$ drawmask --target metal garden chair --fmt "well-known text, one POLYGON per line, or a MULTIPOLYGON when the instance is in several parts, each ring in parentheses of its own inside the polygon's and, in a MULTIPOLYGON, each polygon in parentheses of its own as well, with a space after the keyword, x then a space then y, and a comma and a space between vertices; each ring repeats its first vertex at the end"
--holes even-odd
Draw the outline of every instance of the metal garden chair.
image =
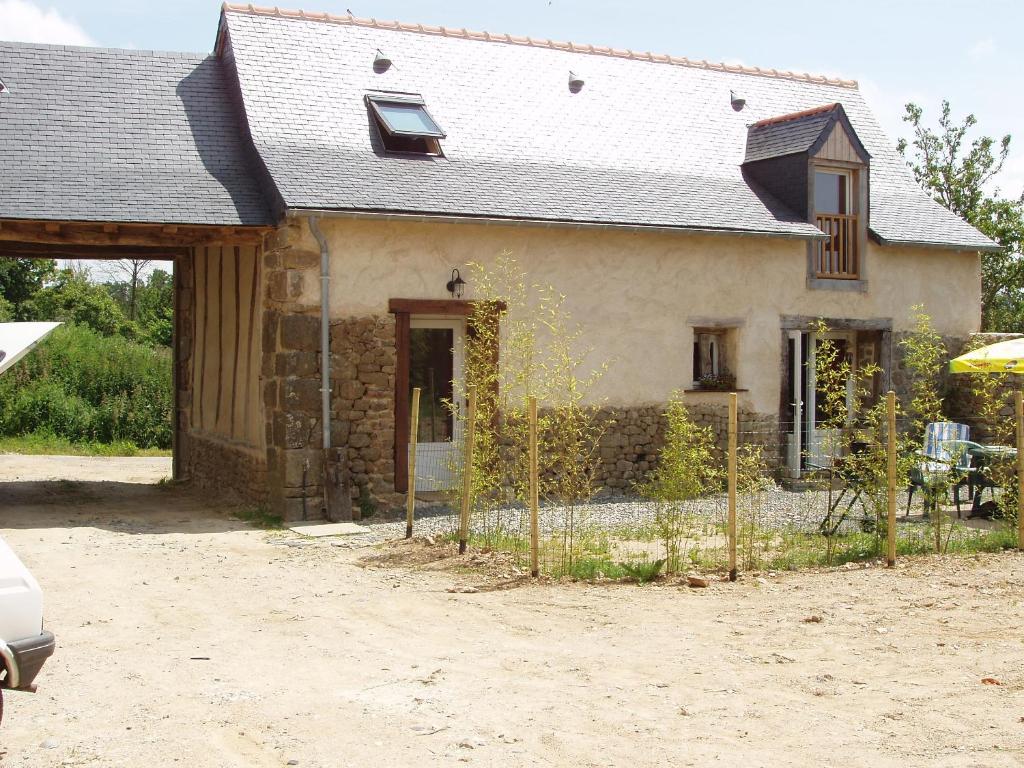
POLYGON ((969 425, 952 422, 935 422, 927 425, 925 433, 923 450, 917 452, 922 460, 910 471, 906 515, 908 515, 915 490, 920 489, 923 494, 925 515, 937 507, 940 493, 944 497, 947 489, 952 487, 958 516, 961 510, 960 487, 970 483, 971 463, 970 447, 976 444, 969 442, 970 430, 969 425))

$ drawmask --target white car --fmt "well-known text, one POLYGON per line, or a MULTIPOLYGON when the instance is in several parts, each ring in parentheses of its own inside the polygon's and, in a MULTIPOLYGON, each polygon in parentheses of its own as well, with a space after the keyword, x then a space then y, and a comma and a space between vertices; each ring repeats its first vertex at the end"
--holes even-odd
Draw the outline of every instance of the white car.
POLYGON ((37 582, 2 538, 0 538, 0 676, 0 721, 3 714, 2 688, 35 691, 34 680, 46 659, 54 653, 55 639, 52 633, 43 629, 43 613, 42 592, 37 582))
MULTIPOLYGON (((34 681, 45 660, 53 654, 55 646, 54 634, 43 629, 43 615, 42 592, 37 582, 4 540, 0 537, 0 722, 3 714, 2 688, 35 691, 34 681)), ((40 340, 56 327, 58 323, 0 323, 0 373, 4 372, 22 357, 40 340)))

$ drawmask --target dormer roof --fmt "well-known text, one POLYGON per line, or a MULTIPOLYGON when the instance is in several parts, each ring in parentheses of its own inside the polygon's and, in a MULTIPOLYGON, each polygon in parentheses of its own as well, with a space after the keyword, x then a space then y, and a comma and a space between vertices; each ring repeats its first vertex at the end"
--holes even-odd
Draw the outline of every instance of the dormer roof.
POLYGON ((762 119, 749 126, 744 164, 796 154, 806 154, 812 157, 822 147, 836 128, 842 130, 862 163, 868 165, 871 158, 850 122, 841 103, 832 103, 779 116, 762 119))

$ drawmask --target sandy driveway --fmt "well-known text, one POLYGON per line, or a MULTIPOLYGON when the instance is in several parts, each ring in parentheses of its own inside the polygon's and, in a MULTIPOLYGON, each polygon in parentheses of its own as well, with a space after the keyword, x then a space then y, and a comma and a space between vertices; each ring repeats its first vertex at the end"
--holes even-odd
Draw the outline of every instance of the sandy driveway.
POLYGON ((229 519, 183 491, 129 483, 0 483, 0 530, 41 581, 60 649, 41 674, 39 694, 10 694, 0 737, 0 764, 15 766, 417 766, 421 765, 538 766, 1019 766, 1024 760, 1024 557, 1013 554, 976 560, 920 561, 892 572, 876 569, 779 576, 698 590, 676 587, 542 585, 472 593, 447 592, 451 587, 486 586, 486 578, 457 570, 434 572, 359 567, 368 550, 261 531, 229 519))

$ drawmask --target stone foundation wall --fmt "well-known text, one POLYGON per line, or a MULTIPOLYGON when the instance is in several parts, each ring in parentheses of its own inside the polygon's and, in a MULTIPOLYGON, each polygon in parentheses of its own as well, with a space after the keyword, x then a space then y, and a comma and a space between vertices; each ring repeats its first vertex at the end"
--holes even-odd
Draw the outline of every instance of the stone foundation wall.
POLYGON ((263 505, 268 502, 266 461, 262 454, 251 449, 231 445, 215 438, 206 437, 193 432, 183 439, 187 444, 187 472, 193 487, 213 492, 216 496, 230 502, 263 505))
MULTIPOLYGON (((605 423, 605 431, 601 438, 599 450, 600 462, 596 479, 601 486, 611 489, 627 491, 644 480, 657 465, 658 455, 664 444, 667 422, 664 405, 638 407, 608 408, 602 410, 600 417, 605 423)), ((769 469, 776 469, 781 465, 783 444, 777 415, 760 414, 740 408, 738 415, 738 445, 758 445, 762 447, 762 456, 769 469)), ((710 428, 714 436, 719 456, 724 458, 728 444, 728 403, 698 403, 686 405, 691 418, 697 425, 710 428)))

